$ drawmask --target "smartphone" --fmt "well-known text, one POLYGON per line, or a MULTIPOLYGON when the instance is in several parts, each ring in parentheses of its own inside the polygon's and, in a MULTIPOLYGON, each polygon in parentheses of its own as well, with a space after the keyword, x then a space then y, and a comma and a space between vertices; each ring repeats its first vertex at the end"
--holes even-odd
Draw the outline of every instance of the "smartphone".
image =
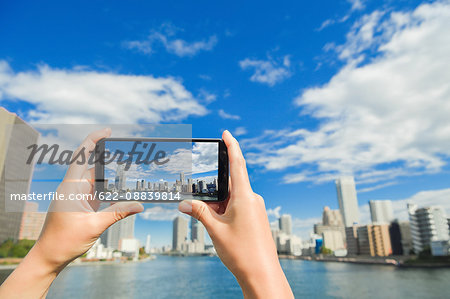
POLYGON ((220 202, 226 200, 228 196, 229 165, 227 148, 222 139, 212 139, 156 138, 105 138, 97 142, 95 150, 95 195, 97 199, 105 201, 167 202, 194 199, 210 202, 220 202))

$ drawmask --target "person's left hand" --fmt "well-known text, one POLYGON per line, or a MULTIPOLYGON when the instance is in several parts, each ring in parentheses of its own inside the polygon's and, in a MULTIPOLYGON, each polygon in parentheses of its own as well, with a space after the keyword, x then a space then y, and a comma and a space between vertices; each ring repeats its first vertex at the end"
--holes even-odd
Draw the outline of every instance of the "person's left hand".
MULTIPOLYGON (((41 298, 45 297, 51 284, 61 270, 69 263, 89 250, 102 233, 110 226, 116 222, 126 217, 143 211, 143 205, 137 202, 122 202, 114 204, 100 211, 96 212, 100 201, 87 199, 93 197, 93 184, 95 180, 94 168, 88 169, 88 162, 81 164, 72 162, 62 182, 57 189, 57 193, 64 195, 65 200, 55 200, 50 205, 42 232, 36 243, 21 263, 0 287, 0 298, 41 298), (84 200, 68 200, 70 195, 85 196, 84 200)), ((97 141, 103 138, 110 137, 111 129, 103 129, 90 134, 83 142, 72 157, 76 157, 79 152, 84 148, 85 161, 88 161, 90 154, 94 149, 97 141)))
MULTIPOLYGON (((87 162, 80 165, 78 163, 72 162, 63 181, 57 189, 57 194, 64 194, 65 201, 53 201, 49 209, 43 230, 35 246, 39 248, 41 252, 47 252, 45 259, 59 267, 63 267, 68 263, 88 251, 103 232, 110 226, 116 222, 128 216, 141 212, 143 208, 142 204, 135 202, 124 202, 116 203, 103 210, 96 212, 99 204, 98 200, 92 200, 95 178, 94 168, 88 169, 87 162), (87 196, 85 200, 67 200, 71 194, 81 196, 87 196)), ((91 133, 84 141, 74 154, 74 158, 80 150, 84 148, 85 162, 89 159, 90 154, 94 149, 97 141, 110 136, 111 130, 108 128, 91 133)))

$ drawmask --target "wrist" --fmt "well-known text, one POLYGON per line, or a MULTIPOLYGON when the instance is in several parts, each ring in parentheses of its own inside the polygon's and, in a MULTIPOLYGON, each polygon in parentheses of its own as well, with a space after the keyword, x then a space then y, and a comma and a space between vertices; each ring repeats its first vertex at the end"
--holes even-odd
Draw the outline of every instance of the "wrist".
POLYGON ((39 246, 34 246, 18 266, 3 283, 0 289, 0 297, 11 298, 44 298, 54 280, 62 269, 46 261, 45 257, 40 250, 39 246))
POLYGON ((243 292, 244 298, 293 298, 292 292, 280 264, 277 256, 275 257, 270 257, 265 259, 263 264, 254 265, 246 271, 243 271, 235 276, 243 292))
POLYGON ((28 255, 34 262, 39 263, 43 270, 45 270, 48 274, 53 273, 57 275, 70 263, 65 259, 61 259, 52 252, 52 248, 48 248, 45 246, 38 240, 35 245, 30 251, 28 255))

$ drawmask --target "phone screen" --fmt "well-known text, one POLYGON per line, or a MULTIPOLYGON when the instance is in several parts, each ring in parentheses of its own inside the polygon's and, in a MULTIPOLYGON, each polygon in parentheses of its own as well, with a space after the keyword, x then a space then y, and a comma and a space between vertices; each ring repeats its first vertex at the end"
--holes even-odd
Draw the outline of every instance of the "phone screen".
POLYGON ((220 139, 194 139, 190 140, 176 139, 125 139, 109 138, 102 141, 96 150, 103 158, 96 165, 96 190, 103 193, 98 197, 103 200, 133 200, 153 202, 160 201, 176 201, 197 199, 204 201, 223 201, 228 189, 228 161, 220 153, 225 147, 220 139))

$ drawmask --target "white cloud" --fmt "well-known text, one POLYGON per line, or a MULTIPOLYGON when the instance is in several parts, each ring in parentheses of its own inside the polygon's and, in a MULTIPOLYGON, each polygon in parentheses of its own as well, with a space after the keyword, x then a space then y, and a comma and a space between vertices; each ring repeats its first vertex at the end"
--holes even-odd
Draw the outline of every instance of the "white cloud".
POLYGON ((316 29, 317 31, 321 31, 326 28, 336 23, 337 22, 333 19, 325 19, 327 20, 323 21, 319 28, 316 29))
POLYGON ((200 89, 198 97, 202 99, 207 103, 210 103, 216 100, 217 96, 217 95, 214 94, 207 91, 203 89, 200 89))
POLYGON ((247 154, 248 162, 260 165, 269 170, 283 170, 293 166, 302 167, 302 171, 293 171, 283 178, 287 182, 312 181, 329 181, 342 174, 354 174, 359 183, 375 183, 381 181, 391 181, 396 177, 438 172, 447 164, 450 153, 450 71, 450 58, 450 4, 446 2, 438 2, 431 4, 424 4, 410 12, 392 12, 383 19, 380 13, 373 13, 362 18, 347 36, 347 42, 338 48, 340 57, 346 62, 345 66, 324 85, 305 89, 295 102, 302 110, 302 115, 309 115, 320 122, 316 130, 301 129, 293 130, 289 129, 267 133, 246 143, 253 153, 247 154), (372 59, 363 58, 367 52, 372 52, 372 59))
POLYGON ((365 8, 365 0, 347 0, 351 5, 351 9, 352 11, 357 10, 361 10, 365 8))
POLYGON ((240 116, 239 115, 235 115, 227 113, 222 109, 221 108, 218 112, 219 116, 224 119, 240 120, 240 116))
POLYGON ((163 170, 170 173, 176 174, 183 172, 187 175, 204 173, 218 170, 218 144, 214 142, 195 142, 192 148, 180 148, 176 150, 170 155, 168 157, 170 161, 158 167, 163 170))
POLYGON ((181 57, 188 56, 193 56, 202 51, 211 51, 217 43, 218 39, 216 35, 213 35, 206 39, 189 42, 175 37, 177 31, 182 31, 181 29, 173 27, 172 25, 167 24, 163 24, 159 30, 153 30, 151 34, 144 40, 127 41, 123 42, 125 48, 136 50, 145 54, 151 54, 155 51, 154 49, 155 45, 161 45, 165 48, 167 52, 174 54, 181 57))
POLYGON ((199 78, 206 81, 211 81, 212 79, 213 78, 209 75, 203 74, 199 74, 199 78))
POLYGON ((218 169, 218 144, 216 143, 198 142, 194 144, 192 151, 192 173, 202 173, 207 172, 214 171, 218 169))
POLYGON ((56 69, 46 65, 40 65, 36 71, 14 72, 6 61, 0 61, 0 99, 21 100, 28 102, 36 106, 35 110, 29 111, 29 117, 32 121, 44 123, 112 123, 131 124, 141 122, 157 123, 163 121, 179 121, 191 115, 205 115, 207 111, 178 80, 171 77, 162 77, 127 75, 89 70, 63 69, 56 69))
POLYGON ((160 38, 167 50, 167 51, 175 54, 178 56, 192 56, 196 54, 201 51, 208 51, 212 50, 218 41, 217 37, 214 35, 208 38, 207 40, 203 40, 189 43, 181 39, 168 40, 162 35, 160 38))
POLYGON ((350 11, 343 16, 339 18, 335 18, 327 19, 321 23, 321 25, 315 30, 317 31, 321 31, 326 28, 335 24, 340 23, 346 22, 355 11, 359 11, 364 9, 365 7, 365 0, 347 0, 351 5, 350 11))
POLYGON ((253 74, 250 78, 251 81, 266 84, 272 86, 283 81, 291 76, 292 74, 290 70, 290 57, 287 55, 283 57, 281 62, 276 61, 269 57, 269 60, 261 60, 251 59, 247 58, 239 62, 241 69, 245 70, 250 69, 255 70, 253 74))
POLYGON ((244 127, 238 127, 234 130, 233 135, 237 137, 240 136, 247 134, 247 129, 244 127))
POLYGON ((272 216, 276 218, 276 219, 280 218, 280 214, 281 206, 277 206, 276 208, 271 209, 267 209, 266 211, 268 216, 270 217, 272 216))
POLYGON ((144 54, 152 54, 153 51, 152 48, 150 41, 146 40, 142 41, 128 41, 123 43, 124 47, 129 49, 133 49, 144 54))
POLYGON ((370 49, 375 49, 383 42, 385 42, 392 38, 392 34, 397 31, 397 24, 395 24, 395 19, 392 19, 393 23, 389 24, 389 23, 380 24, 380 20, 385 14, 385 12, 379 11, 375 11, 370 14, 366 15, 354 23, 351 29, 347 34, 347 39, 345 44, 336 46, 332 43, 326 44, 324 48, 326 50, 335 49, 338 53, 340 59, 361 59, 360 54, 364 51, 370 49))
POLYGON ((160 221, 171 221, 176 217, 180 215, 180 213, 177 208, 169 208, 161 206, 153 206, 155 207, 148 208, 144 211, 140 213, 139 214, 141 218, 145 220, 160 221))

